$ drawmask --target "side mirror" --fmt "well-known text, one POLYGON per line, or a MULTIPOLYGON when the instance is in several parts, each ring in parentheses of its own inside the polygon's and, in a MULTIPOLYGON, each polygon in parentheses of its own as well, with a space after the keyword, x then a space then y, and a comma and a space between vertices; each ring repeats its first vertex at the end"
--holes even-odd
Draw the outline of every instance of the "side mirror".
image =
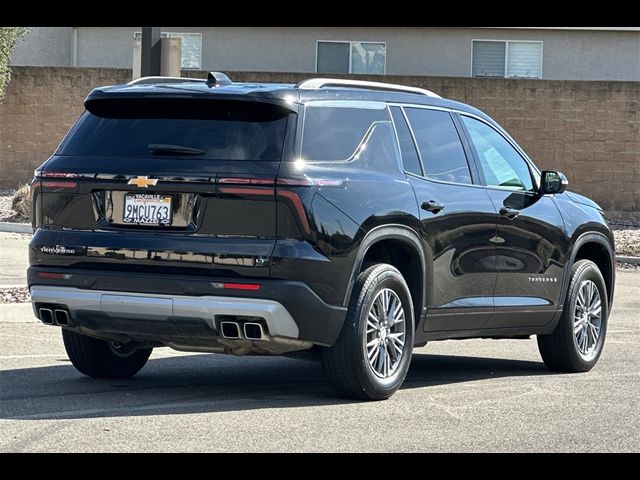
POLYGON ((540 194, 544 195, 547 194, 558 194, 563 193, 567 189, 568 185, 568 180, 566 176, 561 172, 557 171, 543 171, 541 175, 541 179, 540 194))

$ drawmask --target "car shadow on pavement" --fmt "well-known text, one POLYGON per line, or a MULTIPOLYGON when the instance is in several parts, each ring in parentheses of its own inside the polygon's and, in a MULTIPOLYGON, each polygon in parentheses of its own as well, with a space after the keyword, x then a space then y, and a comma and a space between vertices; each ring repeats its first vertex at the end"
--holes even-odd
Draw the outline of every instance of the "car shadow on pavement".
MULTIPOLYGON (((279 357, 258 358, 209 355, 193 355, 152 359, 135 378, 124 380, 98 380, 81 376, 61 354, 59 360, 63 365, 0 371, 0 419, 31 420, 185 414, 328 405, 355 403, 334 397, 319 362, 298 360, 279 357)), ((512 376, 533 376, 551 374, 541 362, 476 357, 432 355, 416 353, 403 389, 428 388, 433 386, 512 376)))

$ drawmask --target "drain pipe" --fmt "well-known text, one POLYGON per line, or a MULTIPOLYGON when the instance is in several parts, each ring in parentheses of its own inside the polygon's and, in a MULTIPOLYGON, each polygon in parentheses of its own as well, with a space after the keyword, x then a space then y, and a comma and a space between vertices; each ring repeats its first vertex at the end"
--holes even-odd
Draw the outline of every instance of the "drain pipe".
POLYGON ((77 67, 78 45, 78 27, 72 27, 72 67, 77 67))

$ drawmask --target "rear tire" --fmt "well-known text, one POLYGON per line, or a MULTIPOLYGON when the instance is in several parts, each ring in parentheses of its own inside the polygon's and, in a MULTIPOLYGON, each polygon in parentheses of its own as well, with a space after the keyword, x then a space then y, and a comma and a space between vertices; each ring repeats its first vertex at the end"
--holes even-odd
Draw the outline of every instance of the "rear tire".
POLYGON ((369 267, 359 275, 353 289, 347 316, 341 333, 335 345, 323 351, 323 362, 329 382, 339 397, 362 400, 383 400, 388 398, 398 390, 403 383, 409 367, 413 348, 414 328, 414 314, 412 301, 409 289, 401 273, 389 264, 377 264, 369 267))
POLYGON ((99 378, 124 379, 135 375, 146 363, 152 351, 152 348, 135 348, 127 344, 121 345, 80 334, 63 328, 62 335, 66 351, 72 363, 77 370, 90 377, 99 378))
POLYGON ((566 372, 585 372, 591 370, 597 362, 602 352, 606 334, 608 319, 608 302, 606 286, 601 273, 596 264, 588 260, 580 260, 574 264, 563 312, 555 331, 550 335, 538 335, 537 340, 540 353, 545 364, 551 371, 566 372))

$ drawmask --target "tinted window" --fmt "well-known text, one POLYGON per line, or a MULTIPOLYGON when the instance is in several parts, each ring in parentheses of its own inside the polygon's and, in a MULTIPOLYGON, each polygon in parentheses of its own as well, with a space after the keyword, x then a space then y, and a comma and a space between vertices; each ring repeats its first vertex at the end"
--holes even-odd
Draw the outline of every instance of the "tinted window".
POLYGON ((179 146, 202 150, 205 154, 188 157, 195 159, 277 161, 281 158, 287 122, 287 112, 270 106, 246 102, 224 102, 154 101, 127 100, 123 101, 98 101, 88 106, 92 112, 85 112, 60 148, 61 155, 125 157, 154 157, 148 146, 158 144, 179 146))
POLYGON ((392 107, 391 110, 400 146, 404 169, 407 172, 422 176, 422 171, 419 158, 409 129, 403 114, 399 107, 392 107))
POLYGON ((523 190, 533 190, 533 184, 530 171, 526 162, 504 137, 491 127, 482 122, 466 116, 461 117, 470 135, 473 147, 476 151, 486 182, 488 186, 508 187, 523 190))
POLYGON ((390 124, 389 114, 383 103, 379 109, 376 103, 371 108, 357 107, 349 107, 350 103, 345 103, 340 106, 332 102, 317 102, 306 106, 304 124, 301 156, 306 161, 343 161, 353 159, 362 147, 366 137, 372 133, 373 126, 379 123, 390 124))
POLYGON ((448 112, 435 110, 406 108, 405 109, 415 135, 426 177, 436 180, 471 185, 472 181, 469 168, 462 144, 452 119, 448 112))

